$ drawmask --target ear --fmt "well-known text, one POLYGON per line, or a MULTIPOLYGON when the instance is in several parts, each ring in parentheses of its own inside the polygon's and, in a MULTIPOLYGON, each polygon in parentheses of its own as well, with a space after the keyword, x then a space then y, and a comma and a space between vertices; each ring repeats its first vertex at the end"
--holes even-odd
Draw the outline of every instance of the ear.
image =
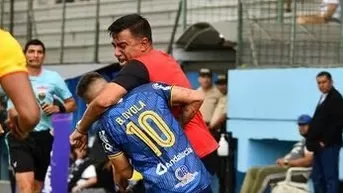
POLYGON ((151 43, 150 42, 148 39, 148 38, 145 37, 141 39, 141 48, 140 48, 142 52, 146 52, 150 46, 151 43))

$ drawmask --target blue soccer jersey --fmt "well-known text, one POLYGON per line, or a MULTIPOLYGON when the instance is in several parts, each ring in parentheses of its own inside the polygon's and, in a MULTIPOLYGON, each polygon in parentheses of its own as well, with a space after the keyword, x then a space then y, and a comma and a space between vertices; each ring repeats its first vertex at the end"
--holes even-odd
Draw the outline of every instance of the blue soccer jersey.
POLYGON ((139 87, 133 90, 129 93, 116 105, 107 110, 99 121, 98 125, 100 129, 98 134, 102 141, 103 147, 110 159, 124 153, 132 160, 132 164, 136 170, 140 172, 144 177, 146 192, 153 193, 195 193, 200 192, 210 185, 209 175, 202 163, 193 150, 181 127, 170 111, 169 105, 172 87, 170 86, 158 83, 151 83, 139 87))

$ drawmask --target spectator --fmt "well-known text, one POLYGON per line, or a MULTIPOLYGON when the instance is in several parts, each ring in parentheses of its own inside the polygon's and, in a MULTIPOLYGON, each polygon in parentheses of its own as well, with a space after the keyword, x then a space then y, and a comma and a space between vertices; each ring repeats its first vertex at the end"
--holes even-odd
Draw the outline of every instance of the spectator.
POLYGON ((223 95, 219 100, 213 113, 212 118, 209 125, 209 129, 212 130, 219 129, 218 133, 219 132, 220 133, 225 131, 225 124, 227 109, 227 77, 224 73, 224 75, 218 75, 218 80, 215 82, 216 86, 218 89, 223 95))
MULTIPOLYGON (((290 152, 282 158, 276 160, 276 165, 261 167, 250 168, 247 172, 241 189, 241 193, 261 193, 266 189, 268 184, 273 183, 284 180, 286 175, 286 172, 289 167, 310 167, 312 163, 312 159, 313 153, 307 150, 305 146, 305 138, 295 144, 290 152)), ((311 117, 307 115, 302 115, 297 119, 298 127, 300 135, 306 138, 308 131, 311 117)), ((297 174, 297 176, 293 176, 295 181, 300 182, 306 182, 307 180, 304 176, 297 174)))
POLYGON ((95 167, 92 160, 88 157, 87 156, 87 150, 83 151, 79 149, 75 148, 76 149, 72 149, 72 154, 73 164, 71 165, 69 178, 68 181, 68 188, 69 192, 75 193, 76 192, 80 192, 84 189, 92 188, 92 187, 96 185, 97 181, 97 175, 95 167))
POLYGON ((342 96, 334 87, 332 78, 330 72, 323 71, 318 74, 316 78, 319 89, 322 93, 319 101, 313 116, 313 119, 310 125, 309 131, 306 143, 307 148, 315 153, 314 154, 312 176, 315 192, 322 193, 337 193, 339 190, 339 153, 341 148, 342 142, 343 114, 343 100, 342 96))
POLYGON ((206 68, 202 68, 199 72, 199 79, 198 79, 200 86, 198 90, 203 92, 205 96, 205 99, 200 109, 200 110, 207 125, 209 125, 213 114, 217 104, 219 100, 223 95, 220 92, 217 87, 216 88, 212 82, 212 79, 213 75, 211 70, 206 68))
POLYGON ((318 14, 314 15, 309 15, 299 16, 297 19, 297 23, 300 24, 318 24, 330 22, 336 22, 340 23, 341 11, 340 1, 338 0, 322 0, 322 2, 320 6, 320 11, 318 14))

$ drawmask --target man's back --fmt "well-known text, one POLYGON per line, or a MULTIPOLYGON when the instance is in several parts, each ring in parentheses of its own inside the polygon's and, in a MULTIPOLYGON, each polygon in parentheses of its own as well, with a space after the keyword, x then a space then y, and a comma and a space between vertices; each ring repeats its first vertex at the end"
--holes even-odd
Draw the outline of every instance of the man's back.
MULTIPOLYGON (((149 53, 135 59, 143 63, 148 70, 150 82, 162 82, 167 84, 179 86, 187 88, 191 88, 191 84, 182 70, 179 64, 171 57, 167 54, 157 50, 153 50, 149 52, 149 53)), ((214 139, 211 135, 206 125, 200 112, 198 112, 185 126, 184 130, 187 136, 198 156, 202 158, 213 152, 217 149, 218 145, 214 139)), ((173 108, 173 114, 177 116, 183 111, 179 108, 173 108)))
POLYGON ((147 192, 184 192, 182 193, 190 192, 195 193, 204 189, 209 186, 208 174, 205 168, 191 147, 187 139, 177 121, 170 112, 168 102, 170 98, 171 87, 156 83, 143 85, 137 88, 132 91, 119 103, 115 106, 110 108, 103 116, 99 122, 101 129, 99 135, 103 142, 104 149, 109 156, 115 156, 124 152, 132 159, 132 163, 136 170, 143 174, 146 184, 147 192))

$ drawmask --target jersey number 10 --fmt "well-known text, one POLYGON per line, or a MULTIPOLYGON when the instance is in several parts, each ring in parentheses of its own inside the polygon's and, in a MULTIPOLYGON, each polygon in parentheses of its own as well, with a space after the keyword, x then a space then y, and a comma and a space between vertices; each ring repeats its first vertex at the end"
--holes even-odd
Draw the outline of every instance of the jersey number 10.
POLYGON ((157 156, 161 156, 163 154, 162 153, 156 145, 157 144, 162 147, 170 147, 174 145, 175 141, 175 136, 172 132, 169 127, 165 122, 158 114, 153 111, 146 111, 142 113, 141 113, 138 119, 139 126, 137 126, 133 121, 129 122, 126 126, 126 133, 130 135, 135 135, 140 138, 143 142, 151 148, 157 156), (158 134, 154 129, 148 122, 148 120, 151 120, 163 134, 166 138, 164 139, 160 136, 158 134), (144 130, 145 132, 141 131, 144 130))

